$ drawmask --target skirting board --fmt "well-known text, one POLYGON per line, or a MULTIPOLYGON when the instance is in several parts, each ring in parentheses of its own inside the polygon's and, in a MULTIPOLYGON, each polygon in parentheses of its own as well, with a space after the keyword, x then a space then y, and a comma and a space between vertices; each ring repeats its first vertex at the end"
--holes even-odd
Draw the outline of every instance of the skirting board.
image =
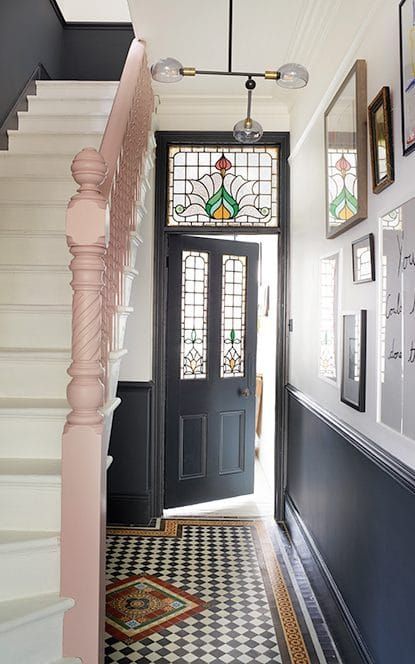
POLYGON ((336 643, 343 661, 352 664, 374 664, 355 623, 321 555, 289 496, 286 496, 285 508, 286 522, 290 535, 324 615, 330 631, 336 643))
POLYGON ((151 498, 149 494, 138 495, 122 494, 112 494, 111 499, 108 503, 108 508, 107 523, 113 525, 124 525, 128 524, 135 525, 148 525, 151 519, 151 507, 150 502, 151 498))

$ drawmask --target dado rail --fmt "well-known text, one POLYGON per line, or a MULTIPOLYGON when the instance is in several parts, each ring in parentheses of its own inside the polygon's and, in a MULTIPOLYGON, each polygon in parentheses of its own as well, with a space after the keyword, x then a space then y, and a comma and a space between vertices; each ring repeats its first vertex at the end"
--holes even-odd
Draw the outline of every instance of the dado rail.
POLYGON ((75 607, 66 613, 64 625, 64 656, 81 658, 84 664, 96 664, 103 662, 105 587, 104 583, 107 455, 112 415, 117 404, 116 391, 120 360, 123 353, 123 340, 132 280, 136 272, 134 267, 138 236, 137 229, 143 209, 143 200, 153 144, 151 121, 154 103, 144 45, 135 39, 131 45, 100 149, 85 148, 73 159, 72 174, 79 188, 68 204, 66 229, 67 241, 73 258, 71 262, 73 298, 72 311, 72 362, 68 371, 71 378, 67 393, 71 411, 68 416, 63 436, 62 465, 62 531, 61 594, 75 600, 75 607))

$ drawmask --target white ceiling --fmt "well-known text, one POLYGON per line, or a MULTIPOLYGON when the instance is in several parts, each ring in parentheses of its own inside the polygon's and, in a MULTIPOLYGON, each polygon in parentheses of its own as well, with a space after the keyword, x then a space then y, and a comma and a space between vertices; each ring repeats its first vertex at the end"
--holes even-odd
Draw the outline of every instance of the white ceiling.
MULTIPOLYGON (((129 0, 131 14, 137 36, 146 40, 150 63, 168 55, 178 58, 185 66, 194 66, 199 69, 228 70, 228 0, 175 0, 171 2, 164 0, 129 0)), ((263 71, 276 68, 291 58, 295 58, 294 46, 295 26, 300 22, 304 8, 310 0, 253 0, 234 0, 233 71, 263 71)), ((200 77, 195 79, 184 80, 175 86, 174 94, 243 94, 244 80, 219 77, 200 77)), ((257 94, 274 96, 276 84, 270 81, 258 81, 257 94)), ((162 91, 159 85, 155 91, 162 91)))
POLYGON ((57 0, 57 3, 66 21, 71 22, 127 22, 131 21, 127 0, 57 0))

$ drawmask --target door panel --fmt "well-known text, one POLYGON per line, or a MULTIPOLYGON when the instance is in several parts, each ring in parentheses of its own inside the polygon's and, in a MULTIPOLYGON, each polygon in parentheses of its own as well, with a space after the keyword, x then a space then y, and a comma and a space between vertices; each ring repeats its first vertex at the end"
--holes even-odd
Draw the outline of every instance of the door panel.
POLYGON ((169 236, 169 247, 167 326, 166 483, 166 508, 253 493, 255 422, 255 376, 258 244, 181 236, 169 236))

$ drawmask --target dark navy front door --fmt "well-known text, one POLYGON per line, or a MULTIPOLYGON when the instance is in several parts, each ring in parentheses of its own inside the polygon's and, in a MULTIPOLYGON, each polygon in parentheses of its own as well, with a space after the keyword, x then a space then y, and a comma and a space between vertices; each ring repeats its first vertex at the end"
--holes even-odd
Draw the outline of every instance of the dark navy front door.
POLYGON ((256 360, 258 244, 171 235, 169 239, 167 325, 166 478, 166 507, 175 507, 252 493, 254 481, 255 404, 255 372, 256 360))

